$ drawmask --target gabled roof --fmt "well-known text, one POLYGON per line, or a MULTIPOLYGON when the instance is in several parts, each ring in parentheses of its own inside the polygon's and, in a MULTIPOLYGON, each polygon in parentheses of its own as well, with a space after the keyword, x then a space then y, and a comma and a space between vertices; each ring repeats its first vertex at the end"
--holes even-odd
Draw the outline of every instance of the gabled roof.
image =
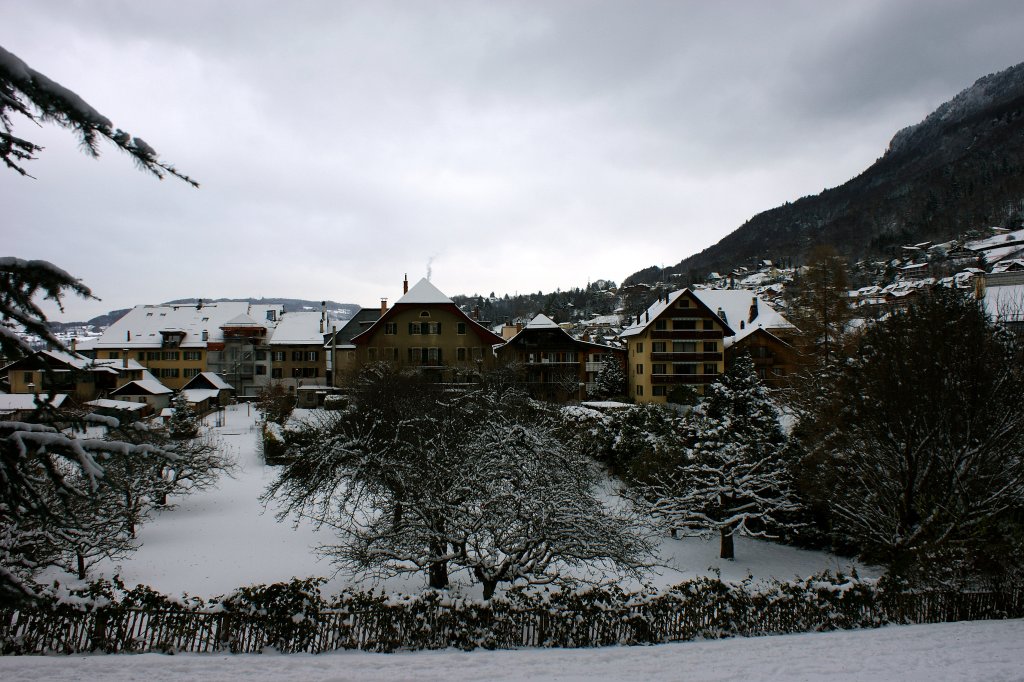
POLYGON ((186 401, 192 404, 197 404, 210 399, 216 399, 219 395, 219 391, 214 389, 202 388, 194 388, 190 389, 186 388, 181 390, 181 392, 185 398, 186 401))
MULTIPOLYGON (((0 372, 6 372, 12 369, 47 366, 51 368, 58 367, 84 371, 95 371, 114 374, 119 366, 122 360, 97 361, 79 354, 58 350, 40 350, 32 354, 14 361, 4 366, 0 372)), ((129 365, 137 365, 137 367, 130 366, 129 369, 143 369, 136 361, 129 361, 129 365)))
POLYGON ((503 343, 505 339, 491 331, 467 315, 451 300, 430 283, 427 279, 423 278, 390 308, 381 315, 372 325, 358 332, 355 336, 351 337, 351 344, 356 345, 370 336, 379 325, 393 315, 396 311, 417 306, 435 306, 442 307, 463 318, 469 327, 478 337, 492 346, 503 343))
POLYGON ((401 298, 395 304, 433 304, 446 303, 451 304, 454 302, 433 285, 425 278, 423 278, 415 285, 401 298))
POLYGON ((690 289, 683 289, 668 294, 665 298, 661 298, 649 307, 641 317, 639 324, 634 319, 620 332, 620 337, 629 337, 641 333, 680 298, 686 294, 690 294, 699 307, 703 308, 719 321, 726 337, 736 334, 728 323, 720 318, 717 313, 706 304, 702 299, 697 296, 698 292, 690 289))
POLYGON ((212 372, 201 372, 188 381, 184 386, 182 390, 197 389, 212 389, 216 391, 225 390, 233 390, 233 386, 229 385, 219 374, 212 372))
POLYGON ((545 328, 549 329, 554 328, 560 328, 560 326, 548 317, 542 314, 539 314, 531 320, 526 326, 527 329, 536 329, 545 328))
POLYGON ((172 393, 173 391, 158 381, 143 379, 129 382, 111 392, 110 396, 123 395, 162 395, 172 393))

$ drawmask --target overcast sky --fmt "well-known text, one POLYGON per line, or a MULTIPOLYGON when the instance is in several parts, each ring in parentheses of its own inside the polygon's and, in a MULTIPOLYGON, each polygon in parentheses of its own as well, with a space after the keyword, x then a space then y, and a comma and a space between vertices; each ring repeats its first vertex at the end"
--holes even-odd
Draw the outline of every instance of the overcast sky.
POLYGON ((198 191, 177 180, 155 181, 109 144, 98 162, 81 153, 69 132, 15 120, 15 132, 47 147, 27 168, 36 180, 0 170, 1 234, 9 255, 50 260, 82 279, 102 301, 67 300, 64 320, 84 319, 111 309, 188 297, 280 296, 376 305, 399 297, 404 272, 414 282, 426 274, 447 295, 554 291, 602 278, 618 281, 648 265, 671 265, 719 240, 758 212, 844 182, 879 158, 897 129, 915 123, 981 76, 1024 61, 1024 4, 1018 0, 799 2, 619 1, 418 1, 0 0, 0 45, 85 99, 117 125, 144 139, 168 161, 203 184, 198 191))

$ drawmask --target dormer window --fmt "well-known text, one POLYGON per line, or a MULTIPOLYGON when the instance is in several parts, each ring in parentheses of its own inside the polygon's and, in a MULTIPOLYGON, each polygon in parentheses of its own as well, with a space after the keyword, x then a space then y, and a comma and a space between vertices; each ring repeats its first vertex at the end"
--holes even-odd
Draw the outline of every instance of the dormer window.
POLYGON ((430 317, 430 315, 429 311, 421 311, 420 316, 421 317, 430 317))

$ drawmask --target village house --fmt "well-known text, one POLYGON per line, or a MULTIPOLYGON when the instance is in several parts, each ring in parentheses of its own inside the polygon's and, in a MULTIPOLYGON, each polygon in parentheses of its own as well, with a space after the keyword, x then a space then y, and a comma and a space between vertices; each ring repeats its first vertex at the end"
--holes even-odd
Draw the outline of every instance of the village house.
POLYGON ((126 358, 96 361, 76 353, 57 350, 41 350, 6 365, 0 372, 6 379, 8 393, 27 394, 45 392, 57 392, 69 395, 73 401, 80 403, 105 396, 111 391, 130 381, 144 378, 145 368, 137 362, 126 358))
POLYGON ((724 339, 735 334, 734 330, 689 289, 661 294, 657 302, 628 322, 619 336, 626 342, 627 360, 628 395, 639 403, 666 403, 676 387, 689 387, 702 394, 706 385, 718 379, 725 369, 724 339))
POLYGON ((497 359, 507 365, 521 368, 528 393, 534 398, 553 401, 586 400, 593 391, 597 375, 606 362, 617 362, 624 368, 626 352, 622 349, 580 340, 573 337, 564 329, 542 313, 537 316, 507 342, 496 349, 497 359))
POLYGON ((322 387, 327 386, 327 354, 323 345, 327 322, 326 304, 322 304, 322 311, 302 311, 286 312, 279 320, 268 343, 271 356, 271 381, 284 387, 291 394, 295 394, 298 388, 305 386, 322 387))
POLYGON ((342 386, 357 368, 356 346, 351 340, 370 328, 381 316, 387 309, 387 300, 383 298, 380 309, 364 308, 359 311, 339 329, 333 329, 325 338, 324 348, 327 353, 328 361, 327 370, 330 386, 335 387, 342 386))
POLYGON ((404 295, 389 309, 384 301, 379 319, 351 339, 357 365, 380 361, 390 362, 400 366, 416 368, 437 381, 463 382, 482 371, 494 368, 496 360, 492 348, 504 340, 467 315, 449 298, 425 278, 409 289, 407 279, 403 286, 404 295))
POLYGON ((200 301, 195 304, 136 306, 109 327, 93 346, 97 359, 115 360, 124 358, 135 360, 169 388, 180 389, 193 377, 204 371, 215 371, 236 387, 241 395, 257 395, 261 386, 269 381, 269 363, 265 342, 284 309, 278 305, 250 304, 241 300, 205 304, 200 301))

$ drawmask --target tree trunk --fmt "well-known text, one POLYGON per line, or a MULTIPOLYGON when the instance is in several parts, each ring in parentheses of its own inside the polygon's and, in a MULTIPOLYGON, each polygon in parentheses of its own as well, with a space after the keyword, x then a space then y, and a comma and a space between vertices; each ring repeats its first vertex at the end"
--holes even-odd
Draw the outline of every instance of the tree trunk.
POLYGON ((483 600, 490 600, 493 596, 496 590, 497 580, 482 580, 483 590, 483 600))
POLYGON ((86 572, 85 557, 81 552, 77 552, 77 568, 78 578, 82 580, 86 579, 86 572))
POLYGON ((429 586, 434 589, 446 589, 449 583, 447 567, 447 561, 439 561, 430 564, 428 572, 429 576, 429 586))
POLYGON ((720 558, 734 560, 734 548, 733 529, 729 527, 723 527, 720 532, 721 532, 720 558))

